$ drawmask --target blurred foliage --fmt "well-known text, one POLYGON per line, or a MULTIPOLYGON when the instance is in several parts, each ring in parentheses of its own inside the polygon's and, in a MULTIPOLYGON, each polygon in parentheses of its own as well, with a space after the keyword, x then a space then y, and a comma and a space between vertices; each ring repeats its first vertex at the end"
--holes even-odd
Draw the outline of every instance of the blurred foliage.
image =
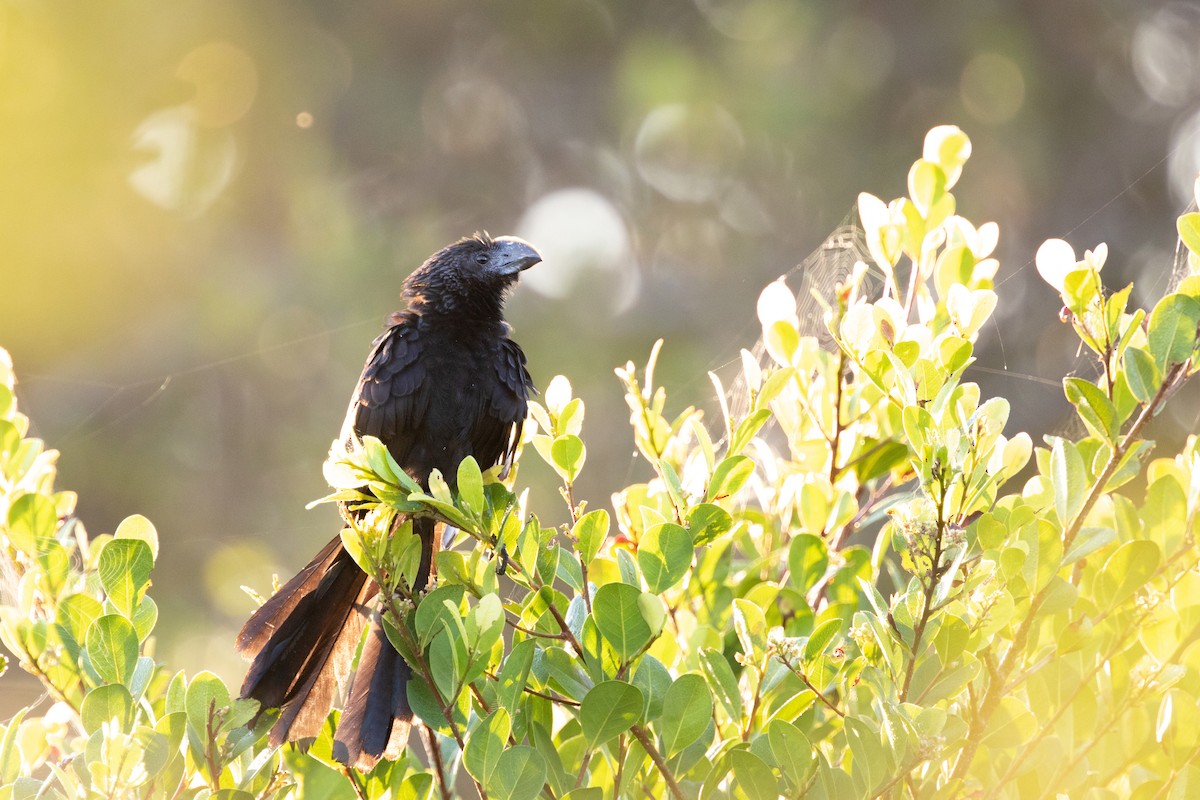
POLYGON ((528 511, 527 496, 468 458, 459 466, 455 494, 437 473, 423 492, 373 437, 326 464, 333 500, 357 499, 373 506, 342 542, 378 583, 388 637, 414 670, 408 698, 441 755, 426 769, 411 754, 363 774, 334 771, 330 725, 306 751, 262 745, 270 714, 247 730, 255 709, 210 672, 171 676, 152 655, 157 606, 147 593, 160 544, 154 526, 130 516, 110 535, 89 538, 73 514, 75 495, 54 490, 56 455, 32 437, 14 402, 11 363, 0 360, 0 462, 4 556, 11 585, 0 628, 5 643, 58 701, 40 718, 22 710, 0 734, 0 797, 450 798, 457 778, 490 798, 707 797, 1088 797, 1185 798, 1200 784, 1200 554, 1194 532, 1200 501, 1200 438, 1153 456, 1146 427, 1200 365, 1200 214, 1176 221, 1186 257, 1166 292, 1146 310, 1130 304, 1133 289, 1105 290, 1106 245, 1077 257, 1068 243, 1052 239, 1038 251, 1037 271, 1060 297, 1064 320, 1099 368, 1095 381, 1068 375, 1061 387, 1083 430, 1079 436, 1004 435, 1012 405, 966 380, 979 334, 997 306, 998 226, 964 219, 953 192, 972 147, 960 129, 942 125, 929 133, 904 197, 887 202, 864 192, 857 203, 868 254, 820 299, 831 346, 803 332, 796 295, 780 280, 758 298, 762 353, 742 352, 739 388, 725 396, 715 426, 694 406, 675 414, 655 376, 660 344, 643 369, 620 367, 635 445, 655 474, 614 493, 612 513, 577 499, 575 488, 588 463, 584 404, 560 376, 532 408, 529 444, 560 481, 568 520, 550 527, 528 511), (457 527, 460 546, 437 554, 438 587, 414 595, 416 537, 393 525, 397 514, 428 514, 457 527), (1032 462, 1033 473, 1016 492, 1010 484, 1032 462))
MULTIPOLYGON (((194 0, 108 5, 0 0, 0 226, 0 338, 24 367, 18 393, 44 436, 64 447, 63 476, 82 498, 78 512, 94 530, 114 530, 130 506, 140 508, 170 534, 157 573, 183 590, 161 598, 163 654, 232 679, 241 666, 227 644, 252 604, 236 587, 293 571, 338 523, 333 512, 302 510, 322 489, 315 467, 337 425, 366 350, 406 273, 437 247, 477 228, 524 234, 547 256, 514 297, 511 315, 540 387, 557 372, 571 374, 595 428, 576 495, 597 501, 650 469, 620 435, 621 394, 590 365, 618 365, 662 336, 673 344, 658 377, 663 386, 693 394, 713 367, 727 375, 758 332, 745 322, 760 287, 796 263, 845 217, 859 188, 896 195, 914 143, 936 122, 970 123, 979 153, 963 199, 1006 230, 1002 255, 1014 269, 996 314, 1001 322, 1055 311, 1026 262, 1037 241, 1067 233, 1109 241, 1123 276, 1159 275, 1170 260, 1169 224, 1195 173, 1200 36, 1194 7, 1185 3, 1082 0, 1052 3, 803 3, 786 0, 452 0, 440 3, 194 0)), ((1058 326, 985 327, 976 352, 980 386, 1011 399, 1014 422, 1037 433, 1055 429, 1069 409, 1046 379, 1069 370, 1068 331, 1058 326)), ((528 468, 534 509, 552 508, 554 472, 528 468)), ((1170 410, 1154 421, 1159 440, 1194 428, 1194 412, 1170 410)), ((1143 306, 1163 284, 1139 279, 1143 306)))

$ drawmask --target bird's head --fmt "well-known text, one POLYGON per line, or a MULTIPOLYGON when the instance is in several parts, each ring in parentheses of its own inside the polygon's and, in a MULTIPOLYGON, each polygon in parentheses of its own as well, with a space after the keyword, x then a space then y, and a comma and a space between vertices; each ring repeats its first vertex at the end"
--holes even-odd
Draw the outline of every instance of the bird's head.
POLYGON ((421 310, 455 314, 468 314, 478 317, 499 316, 505 294, 516 282, 520 272, 540 262, 542 257, 529 243, 515 236, 492 237, 485 233, 477 233, 451 244, 431 256, 406 282, 405 295, 411 305, 421 310))

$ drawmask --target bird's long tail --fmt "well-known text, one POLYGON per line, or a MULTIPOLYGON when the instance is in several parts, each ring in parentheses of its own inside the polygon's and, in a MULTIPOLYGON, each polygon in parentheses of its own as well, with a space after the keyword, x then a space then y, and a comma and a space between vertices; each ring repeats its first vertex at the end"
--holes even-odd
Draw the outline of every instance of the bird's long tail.
MULTIPOLYGON (((237 638, 237 650, 252 660, 241 690, 241 696, 258 700, 263 708, 281 708, 281 713, 270 734, 272 745, 317 736, 341 687, 345 685, 365 627, 371 624, 335 739, 335 758, 363 770, 372 768, 379 758, 397 759, 406 742, 413 715, 406 699, 411 670, 387 639, 377 612, 371 610, 379 588, 355 563, 337 537, 324 547, 311 562, 277 592, 247 622, 237 638)), ((427 583, 435 547, 435 523, 431 520, 414 520, 414 529, 422 539, 421 569, 414 583, 421 589, 427 583)))

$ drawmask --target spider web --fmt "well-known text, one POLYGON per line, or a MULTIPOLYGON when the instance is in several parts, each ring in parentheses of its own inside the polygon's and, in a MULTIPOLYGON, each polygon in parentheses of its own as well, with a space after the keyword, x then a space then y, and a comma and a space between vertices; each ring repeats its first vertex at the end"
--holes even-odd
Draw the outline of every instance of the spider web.
MULTIPOLYGON (((859 286, 858 295, 872 301, 880 299, 885 281, 883 273, 875 264, 869 253, 856 209, 852 209, 838 226, 802 261, 780 277, 795 296, 795 309, 800 337, 814 337, 826 351, 833 352, 837 347, 825 323, 823 306, 816 298, 821 297, 826 304, 833 304, 836 287, 848 279, 858 263, 866 264, 868 269, 859 286)), ((740 366, 725 395, 734 419, 741 419, 749 410, 749 394, 741 361, 734 361, 740 366)), ((762 334, 748 351, 762 370, 772 364, 762 334)))

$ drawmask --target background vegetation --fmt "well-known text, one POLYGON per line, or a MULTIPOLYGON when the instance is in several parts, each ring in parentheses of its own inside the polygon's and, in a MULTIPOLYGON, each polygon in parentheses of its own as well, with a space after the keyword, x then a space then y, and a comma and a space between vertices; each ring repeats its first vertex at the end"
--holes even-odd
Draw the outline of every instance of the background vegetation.
POLYGON ((360 775, 331 761, 332 724, 303 749, 262 747, 271 714, 249 729, 256 703, 237 699, 216 674, 171 673, 153 657, 158 606, 147 593, 161 544, 145 517, 128 517, 111 536, 89 537, 73 515, 76 496, 54 488, 56 452, 45 450, 14 403, 12 368, 0 350, 0 466, 8 601, 0 618, 0 638, 57 702, 40 716, 21 711, 0 732, 0 793, 11 798, 362 798, 456 796, 465 785, 494 798, 709 797, 1090 797, 1186 798, 1200 785, 1200 556, 1195 537, 1200 481, 1196 434, 1177 450, 1143 438, 1149 425, 1200 365, 1200 211, 1177 218, 1182 256, 1163 296, 1146 309, 1129 304, 1134 286, 1108 292, 1100 279, 1109 255, 1103 242, 1078 257, 1070 244, 1054 238, 1038 249, 1036 269, 1062 303, 1061 317, 1095 367, 1095 379, 1067 376, 1061 383, 1081 433, 1033 442, 1026 432, 1005 433, 1012 404, 965 380, 977 337, 995 310, 998 226, 961 217, 954 193, 972 144, 959 128, 941 125, 929 132, 901 199, 857 198, 866 255, 811 299, 823 309, 825 336, 806 335, 800 320, 810 298, 774 281, 759 296, 760 346, 741 353, 738 381, 728 394, 712 374, 722 413, 712 424, 692 405, 676 414, 655 378, 661 340, 644 367, 620 367, 634 443, 655 474, 614 493, 611 512, 575 499, 586 462, 585 406, 559 376, 532 410, 531 447, 559 478, 567 519, 547 526, 527 508, 528 491, 464 459, 453 492, 436 471, 423 491, 374 438, 325 464, 332 500, 364 501, 370 511, 341 535, 348 552, 379 583, 386 635, 414 670, 407 697, 420 722, 428 760, 407 755, 360 775), (438 587, 413 594, 420 544, 410 525, 395 526, 396 515, 432 515, 452 525, 460 545, 437 554, 438 587), (1017 492, 1006 486, 1029 465, 1035 469, 1017 492))
MULTIPOLYGON (((1034 434, 1056 429, 1068 409, 1057 383, 1076 351, 1066 328, 1048 323, 1058 308, 1028 265, 1039 241, 1077 228, 1072 240, 1108 242, 1113 256, 1104 279, 1116 288, 1136 274, 1141 306, 1162 291, 1171 259, 1174 213, 1186 199, 1197 160, 1197 25, 1192 5, 1162 2, 826 4, 778 0, 279 3, 185 2, 167 5, 136 1, 108 7, 0 2, 0 221, 0 338, 21 368, 17 393, 41 436, 62 450, 62 483, 80 492, 79 517, 92 532, 111 531, 133 510, 146 514, 161 532, 159 654, 192 673, 206 667, 235 682, 242 668, 229 643, 252 604, 237 585, 266 587, 273 572, 290 573, 337 528, 333 512, 303 506, 325 489, 318 469, 366 350, 405 273, 436 247, 474 228, 531 235, 548 257, 515 296, 511 314, 539 385, 564 372, 589 408, 589 462, 575 493, 600 508, 614 486, 647 479, 652 471, 623 433, 624 404, 609 369, 667 339, 657 381, 718 416, 704 372, 730 364, 760 335, 752 315, 760 287, 801 260, 849 213, 859 190, 894 197, 925 129, 942 120, 970 128, 977 153, 961 199, 981 219, 1002 223, 999 325, 980 331, 979 366, 1009 367, 1007 377, 972 369, 985 394, 1009 397, 1013 427, 1034 434)), ((530 505, 551 521, 559 511, 553 471, 529 459, 530 505)), ((1195 427, 1194 401, 1179 402, 1154 420, 1156 439, 1170 440, 1195 427)), ((10 714, 36 690, 10 673, 0 684, 10 714)))

